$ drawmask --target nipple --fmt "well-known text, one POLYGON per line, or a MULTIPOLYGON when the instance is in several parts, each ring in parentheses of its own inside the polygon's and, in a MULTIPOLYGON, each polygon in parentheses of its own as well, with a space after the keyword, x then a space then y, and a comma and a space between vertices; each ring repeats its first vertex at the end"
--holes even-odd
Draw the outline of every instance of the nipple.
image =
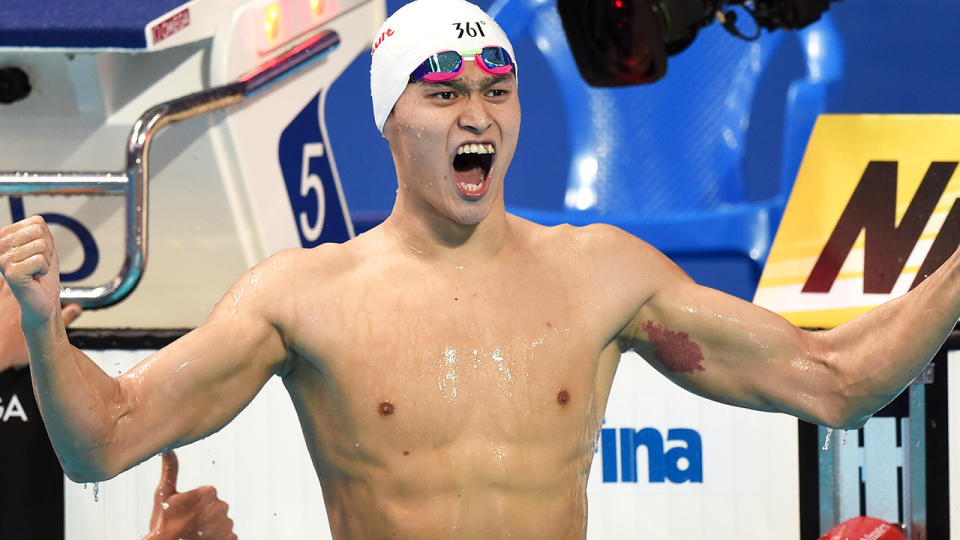
POLYGON ((385 401, 379 405, 378 410, 379 414, 384 417, 392 415, 394 412, 394 405, 389 402, 385 401))
POLYGON ((570 393, 565 389, 563 389, 558 392, 557 397, 557 402, 562 406, 566 406, 570 399, 570 393))

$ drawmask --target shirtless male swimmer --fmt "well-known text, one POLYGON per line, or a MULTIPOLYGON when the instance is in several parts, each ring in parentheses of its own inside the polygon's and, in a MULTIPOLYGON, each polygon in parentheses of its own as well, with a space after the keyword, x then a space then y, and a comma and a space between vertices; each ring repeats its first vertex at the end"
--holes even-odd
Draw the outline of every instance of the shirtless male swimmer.
POLYGON ((516 146, 520 121, 514 52, 500 28, 478 8, 459 0, 419 0, 396 11, 374 40, 371 80, 375 117, 394 156, 399 186, 393 212, 382 225, 343 244, 283 251, 267 259, 238 280, 203 325, 119 377, 110 377, 67 341, 60 315, 58 261, 48 229, 35 217, 0 230, 0 267, 21 306, 36 390, 51 439, 70 478, 77 482, 105 480, 165 449, 185 445, 218 430, 233 418, 272 376, 281 376, 291 396, 322 488, 333 536, 338 539, 584 538, 587 512, 586 483, 609 391, 622 351, 633 349, 674 382, 709 399, 753 409, 785 412, 825 426, 854 428, 900 393, 928 363, 960 316, 960 257, 956 254, 912 292, 826 333, 801 331, 770 311, 696 284, 657 250, 623 231, 604 225, 546 228, 505 213, 503 181, 516 146), (467 57, 458 76, 456 59, 443 51, 455 51, 467 57))

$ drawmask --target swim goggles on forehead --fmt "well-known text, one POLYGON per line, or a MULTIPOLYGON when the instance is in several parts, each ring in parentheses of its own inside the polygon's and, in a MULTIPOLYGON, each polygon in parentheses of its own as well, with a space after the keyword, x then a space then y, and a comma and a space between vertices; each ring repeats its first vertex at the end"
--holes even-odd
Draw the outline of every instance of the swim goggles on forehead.
POLYGON ((431 56, 413 71, 410 76, 410 82, 417 82, 422 81, 433 83, 449 81, 459 77, 463 70, 463 60, 473 61, 480 70, 490 75, 498 76, 510 73, 515 67, 510 55, 504 48, 497 46, 488 46, 479 51, 475 50, 459 52, 453 51, 442 51, 431 56))

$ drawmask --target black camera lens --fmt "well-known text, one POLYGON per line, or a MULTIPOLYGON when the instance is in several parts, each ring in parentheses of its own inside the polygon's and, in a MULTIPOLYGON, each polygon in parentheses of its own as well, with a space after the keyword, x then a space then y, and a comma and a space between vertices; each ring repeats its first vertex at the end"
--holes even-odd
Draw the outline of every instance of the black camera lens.
POLYGON ((662 77, 666 70, 666 57, 660 23, 652 7, 650 0, 557 0, 557 7, 577 66, 586 83, 596 86, 623 86, 651 82, 662 77))
POLYGON ((660 44, 651 42, 651 26, 648 22, 650 18, 649 14, 639 12, 639 10, 649 10, 649 6, 644 3, 636 6, 631 0, 602 0, 593 4, 595 8, 588 12, 588 20, 590 36, 605 64, 623 76, 640 80, 648 78, 651 64, 650 52, 651 46, 660 44))
POLYGON ((32 89, 27 74, 21 69, 17 67, 5 67, 0 69, 0 104, 9 104, 25 98, 29 95, 32 89))

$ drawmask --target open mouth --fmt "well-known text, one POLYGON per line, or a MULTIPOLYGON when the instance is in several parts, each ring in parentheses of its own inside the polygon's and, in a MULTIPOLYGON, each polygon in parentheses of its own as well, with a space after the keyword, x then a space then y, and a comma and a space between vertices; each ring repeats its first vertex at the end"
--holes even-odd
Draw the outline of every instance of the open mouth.
POLYGON ((463 197, 470 199, 478 199, 485 194, 489 186, 489 174, 492 166, 495 150, 492 144, 478 143, 468 143, 460 146, 453 160, 454 173, 458 189, 463 197))

